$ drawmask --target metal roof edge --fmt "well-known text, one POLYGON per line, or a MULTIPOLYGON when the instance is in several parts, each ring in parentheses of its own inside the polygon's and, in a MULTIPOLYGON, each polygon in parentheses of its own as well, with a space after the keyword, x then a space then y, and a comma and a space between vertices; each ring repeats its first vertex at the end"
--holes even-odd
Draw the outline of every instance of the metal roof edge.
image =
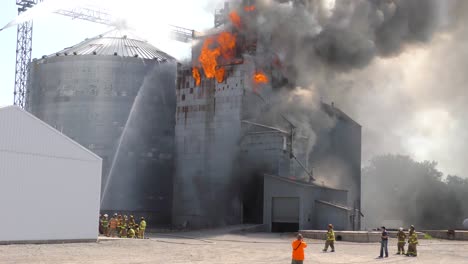
POLYGON ((330 190, 347 192, 349 191, 347 190, 338 189, 327 186, 310 183, 302 182, 294 180, 276 175, 268 174, 264 174, 263 173, 264 177, 268 177, 272 178, 286 182, 290 183, 307 187, 316 188, 328 189, 330 190))
POLYGON ((329 202, 321 200, 315 200, 316 203, 320 203, 326 205, 340 209, 348 211, 352 211, 352 209, 345 206, 336 204, 329 202))
POLYGON ((59 131, 40 119, 22 108, 14 105, 10 105, 12 106, 0 107, 0 111, 8 110, 12 110, 17 111, 37 121, 48 129, 59 135, 63 137, 73 144, 89 154, 91 154, 97 161, 101 161, 102 163, 102 158, 100 157, 96 154, 83 146, 69 137, 59 131))

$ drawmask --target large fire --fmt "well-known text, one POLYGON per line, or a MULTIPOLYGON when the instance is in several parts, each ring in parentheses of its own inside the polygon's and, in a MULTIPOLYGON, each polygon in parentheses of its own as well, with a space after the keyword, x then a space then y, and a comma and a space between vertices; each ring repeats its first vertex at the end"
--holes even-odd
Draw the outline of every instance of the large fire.
MULTIPOLYGON (((200 85, 201 79, 201 74, 200 69, 203 69, 204 76, 208 79, 215 78, 220 83, 225 80, 227 72, 224 65, 227 65, 235 63, 237 44, 237 35, 241 28, 242 23, 240 15, 236 11, 232 11, 229 15, 233 26, 238 30, 233 30, 234 34, 228 31, 221 32, 215 36, 210 36, 204 39, 198 59, 198 63, 195 64, 192 70, 192 75, 196 82, 196 86, 200 85)), ((263 72, 259 71, 253 77, 253 82, 257 85, 267 83, 269 82, 268 78, 263 72)), ((256 10, 256 7, 252 5, 244 7, 244 12, 251 12, 256 10)))
POLYGON ((225 69, 222 67, 218 67, 215 72, 215 74, 216 80, 220 83, 224 81, 225 73, 225 69))
MULTIPOLYGON (((205 38, 202 48, 198 61, 199 61, 203 69, 206 78, 216 78, 217 81, 220 82, 224 81, 226 71, 223 67, 219 65, 221 59, 230 60, 234 58, 235 54, 236 41, 236 37, 232 34, 228 32, 222 32, 216 38, 212 37, 205 38)), ((196 72, 192 72, 195 79, 197 80, 195 73, 196 72)))
POLYGON ((219 47, 217 48, 211 49, 211 45, 212 46, 214 42, 214 38, 208 37, 210 38, 206 38, 203 44, 201 52, 199 57, 199 61, 201 64, 203 68, 206 77, 209 78, 214 78, 216 73, 217 59, 221 54, 219 47))
POLYGON ((196 86, 199 86, 201 82, 201 78, 200 73, 197 67, 193 67, 192 71, 193 79, 194 77, 196 84, 195 82, 196 86))
POLYGON ((233 58, 235 54, 234 54, 236 43, 236 38, 233 34, 226 32, 222 32, 222 33, 218 35, 217 40, 219 45, 221 49, 221 54, 224 58, 228 60, 233 58))

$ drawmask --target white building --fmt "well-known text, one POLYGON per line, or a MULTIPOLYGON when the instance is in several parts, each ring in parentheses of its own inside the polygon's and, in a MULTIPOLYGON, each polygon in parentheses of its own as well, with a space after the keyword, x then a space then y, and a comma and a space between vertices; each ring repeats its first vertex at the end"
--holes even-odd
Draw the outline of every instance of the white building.
POLYGON ((0 108, 0 209, 1 215, 0 220, 0 225, 3 229, 0 233, 0 243, 71 241, 96 241, 98 234, 98 220, 100 197, 102 159, 19 107, 11 106, 0 108))

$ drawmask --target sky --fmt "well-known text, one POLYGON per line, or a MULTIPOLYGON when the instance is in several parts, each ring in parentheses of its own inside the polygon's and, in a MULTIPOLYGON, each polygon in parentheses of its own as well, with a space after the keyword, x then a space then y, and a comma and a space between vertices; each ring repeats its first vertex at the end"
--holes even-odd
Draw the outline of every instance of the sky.
MULTIPOLYGON (((173 0, 169 1, 155 0, 134 0, 130 1, 118 0, 95 0, 91 3, 98 8, 104 8, 113 15, 122 19, 142 38, 147 40, 158 48, 179 59, 190 56, 190 45, 176 42, 167 38, 167 25, 170 24, 201 31, 212 27, 214 23, 214 11, 222 1, 209 0, 195 1, 173 0)), ((82 5, 88 5, 89 0, 46 0, 42 6, 36 7, 36 11, 31 11, 30 14, 34 21, 32 58, 39 58, 43 55, 50 55, 67 47, 77 44, 87 38, 94 37, 111 29, 111 27, 90 22, 78 20, 52 13, 52 7, 57 4, 64 7, 72 7, 78 3, 82 5)), ((0 107, 13 104, 13 99, 16 53, 16 25, 0 32, 0 107)), ((0 28, 6 25, 17 18, 17 9, 16 2, 12 0, 0 0, 0 28)))

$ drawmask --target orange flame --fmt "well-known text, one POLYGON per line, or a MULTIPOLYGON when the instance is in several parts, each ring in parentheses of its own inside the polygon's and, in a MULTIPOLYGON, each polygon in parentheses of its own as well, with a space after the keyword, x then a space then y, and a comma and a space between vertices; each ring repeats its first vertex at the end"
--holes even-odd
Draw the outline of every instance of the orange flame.
POLYGON ((253 80, 255 84, 265 84, 269 82, 268 77, 261 71, 259 71, 255 73, 253 77, 253 80))
POLYGON ((204 42, 202 48, 199 58, 199 62, 201 63, 206 77, 209 78, 214 78, 216 74, 217 59, 220 55, 221 53, 219 48, 214 49, 210 49, 210 46, 213 44, 214 40, 213 38, 207 38, 204 42))
POLYGON ((232 59, 234 56, 234 51, 236 44, 236 37, 232 34, 227 32, 223 32, 217 36, 217 41, 220 47, 221 55, 226 59, 232 59))
MULTIPOLYGON (((226 60, 230 60, 234 58, 235 54, 236 40, 236 36, 228 32, 223 32, 218 35, 216 39, 213 37, 206 38, 202 46, 201 52, 198 60, 200 62, 205 74, 205 78, 215 78, 219 82, 223 82, 225 77, 226 71, 223 67, 219 67, 218 60, 220 56, 226 60)), ((197 85, 199 84, 196 75, 200 76, 198 69, 194 68, 192 72, 193 76, 197 81, 197 85)))
POLYGON ((231 20, 231 21, 235 27, 239 29, 241 26, 241 19, 237 12, 233 11, 229 14, 229 16, 231 20))
POLYGON ((251 12, 255 10, 256 9, 255 5, 251 5, 253 6, 248 6, 244 7, 244 10, 247 12, 251 12))
POLYGON ((220 83, 224 81, 225 73, 225 69, 223 68, 219 68, 217 69, 216 70, 215 74, 216 80, 220 83))
POLYGON ((201 78, 200 73, 197 67, 193 67, 192 72, 193 78, 194 78, 196 82, 196 86, 199 86, 201 82, 201 78))

